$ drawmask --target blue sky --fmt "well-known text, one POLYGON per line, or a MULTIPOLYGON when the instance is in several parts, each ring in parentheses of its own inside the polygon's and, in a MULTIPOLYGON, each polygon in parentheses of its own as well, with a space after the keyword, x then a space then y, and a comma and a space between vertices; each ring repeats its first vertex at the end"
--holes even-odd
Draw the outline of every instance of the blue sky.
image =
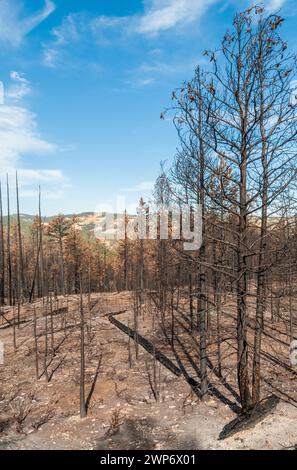
MULTIPOLYGON (((4 104, 0 104, 0 174, 3 183, 5 174, 9 173, 13 192, 14 171, 18 169, 22 197, 21 212, 36 213, 38 185, 42 187, 43 209, 46 214, 92 211, 106 203, 114 206, 117 195, 125 195, 130 206, 143 194, 148 199, 153 182, 158 174, 160 161, 172 162, 178 142, 172 123, 159 120, 161 110, 170 104, 171 91, 183 81, 191 78, 196 64, 203 63, 203 49, 216 47, 225 31, 231 23, 234 12, 250 5, 249 1, 221 0, 0 0, 0 77, 4 90, 4 104)), ((292 51, 296 49, 296 23, 297 5, 295 0, 265 0, 264 4, 269 12, 281 10, 286 20, 282 34, 288 38, 292 51)))

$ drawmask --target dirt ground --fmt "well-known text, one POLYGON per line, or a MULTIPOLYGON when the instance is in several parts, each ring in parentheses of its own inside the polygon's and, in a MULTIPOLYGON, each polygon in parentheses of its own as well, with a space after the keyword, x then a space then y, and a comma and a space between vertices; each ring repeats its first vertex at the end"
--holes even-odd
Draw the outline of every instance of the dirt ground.
MULTIPOLYGON (((44 376, 45 323, 44 308, 41 301, 35 303, 37 322, 39 378, 36 379, 33 306, 22 306, 20 327, 16 329, 16 351, 13 345, 13 328, 4 321, 0 322, 0 339, 4 344, 4 364, 0 366, 0 449, 198 449, 276 449, 295 448, 297 441, 297 406, 296 373, 290 366, 288 350, 289 342, 288 336, 281 322, 265 326, 263 370, 263 397, 274 392, 281 400, 277 408, 251 430, 244 431, 224 440, 217 439, 226 424, 236 417, 239 405, 236 385, 234 325, 232 314, 232 301, 225 313, 222 333, 225 339, 221 344, 223 361, 223 378, 219 377, 214 366, 216 359, 216 347, 215 336, 209 336, 209 376, 211 396, 206 403, 201 403, 182 376, 178 377, 158 363, 157 368, 158 383, 160 387, 160 401, 156 402, 149 383, 148 374, 153 375, 153 357, 141 347, 136 361, 134 343, 130 339, 131 368, 129 364, 129 337, 109 322, 108 314, 115 312, 117 319, 133 328, 132 299, 130 293, 107 294, 92 294, 90 314, 87 307, 87 297, 84 298, 86 327, 86 395, 88 406, 88 418, 81 419, 79 415, 80 340, 79 319, 79 297, 73 296, 67 299, 60 296, 53 309, 68 308, 66 315, 59 313, 53 316, 54 338, 50 333, 51 320, 48 316, 48 361, 49 383, 44 376), (52 339, 55 350, 52 355, 52 339)), ((176 364, 176 359, 163 339, 155 308, 151 305, 142 311, 139 320, 139 331, 176 364)), ((190 376, 199 381, 197 346, 195 335, 188 334, 180 325, 181 345, 177 344, 177 351, 190 376)), ((9 320, 13 317, 12 310, 6 309, 4 313, 9 320)), ((179 320, 185 322, 182 303, 179 320)))

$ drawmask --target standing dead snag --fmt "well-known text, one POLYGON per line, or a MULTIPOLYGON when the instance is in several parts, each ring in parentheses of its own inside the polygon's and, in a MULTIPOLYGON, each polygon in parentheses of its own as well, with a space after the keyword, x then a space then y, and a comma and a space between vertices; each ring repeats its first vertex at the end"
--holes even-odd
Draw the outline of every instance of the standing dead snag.
POLYGON ((33 331, 35 350, 35 365, 36 375, 36 379, 39 379, 39 371, 38 352, 38 347, 37 328, 37 318, 35 304, 34 307, 34 316, 33 331))
POLYGON ((293 61, 285 52, 284 43, 277 32, 282 21, 278 15, 264 16, 256 7, 235 16, 233 31, 225 35, 222 45, 220 58, 226 58, 225 73, 219 64, 215 54, 211 54, 211 59, 214 65, 211 82, 207 82, 209 97, 206 104, 208 124, 210 128, 210 138, 208 144, 219 160, 225 160, 230 170, 229 177, 238 189, 230 199, 237 218, 237 264, 236 268, 237 302, 238 382, 243 412, 260 400, 260 372, 261 340, 265 307, 266 285, 265 273, 266 268, 267 219, 269 215, 268 208, 273 214, 277 201, 284 190, 296 177, 293 161, 296 165, 296 119, 293 118, 295 111, 289 102, 292 72, 297 70, 293 61), (247 331, 247 303, 251 290, 253 273, 257 271, 257 289, 256 324, 254 341, 253 386, 252 394, 250 389, 249 354, 247 331), (249 242, 253 214, 261 213, 261 225, 258 240, 249 242))
MULTIPOLYGON (((132 336, 128 335, 128 345, 127 343, 128 349, 128 361, 129 367, 131 370, 132 366, 132 360, 131 343, 131 337, 132 336)), ((130 321, 128 317, 128 328, 130 328, 130 321)))
POLYGON ((152 371, 151 371, 149 362, 147 359, 145 362, 146 370, 149 383, 152 393, 156 402, 160 402, 161 377, 161 368, 159 363, 159 368, 158 366, 156 356, 156 351, 155 344, 153 344, 153 358, 152 371))
POLYGON ((45 324, 44 341, 44 362, 43 360, 44 366, 44 374, 46 382, 49 382, 48 368, 47 365, 48 345, 48 299, 47 299, 44 316, 45 320, 45 324))
POLYGON ((139 291, 139 309, 141 314, 142 305, 144 301, 144 244, 144 240, 147 234, 146 231, 146 215, 147 207, 142 197, 139 202, 139 205, 137 209, 138 227, 139 254, 139 261, 138 259, 139 267, 139 280, 137 280, 137 284, 139 291))
POLYGON ((205 214, 205 164, 205 149, 203 132, 204 120, 202 97, 202 79, 200 70, 198 66, 197 73, 197 87, 199 95, 198 98, 198 122, 197 135, 199 158, 199 167, 198 171, 200 176, 199 180, 198 201, 201 206, 202 212, 202 244, 200 248, 199 257, 200 264, 199 267, 199 274, 198 295, 199 304, 198 313, 199 317, 200 347, 200 362, 201 384, 201 396, 202 400, 206 399, 208 395, 207 364, 206 347, 207 349, 207 329, 206 322, 207 308, 206 285, 206 279, 205 258, 206 254, 205 247, 205 228, 204 224, 205 214))
POLYGON ((128 221, 127 212, 125 209, 124 216, 124 248, 123 252, 124 260, 124 265, 123 274, 124 280, 123 278, 124 284, 124 290, 127 291, 128 289, 128 254, 129 252, 128 245, 127 229, 128 221))
POLYGON ((140 305, 140 299, 141 295, 139 291, 137 289, 134 293, 134 305, 133 309, 134 329, 134 336, 135 356, 136 360, 138 360, 139 354, 138 332, 139 327, 138 325, 140 305))
POLYGON ((285 196, 295 182, 296 172, 296 137, 297 133, 296 116, 296 99, 294 99, 295 106, 291 101, 291 83, 297 72, 295 58, 286 53, 287 46, 279 35, 279 27, 284 20, 275 14, 267 18, 263 17, 259 22, 258 31, 254 34, 257 41, 256 58, 258 93, 257 97, 258 119, 260 142, 258 146, 260 174, 262 178, 259 202, 261 213, 260 240, 258 245, 258 255, 256 323, 254 342, 253 375, 253 404, 256 405, 260 399, 260 386, 261 376, 260 371, 261 347, 267 292, 268 258, 267 247, 271 232, 269 225, 269 215, 275 208, 276 204, 280 204, 280 211, 289 206, 285 196), (274 122, 269 121, 273 118, 274 122))
MULTIPOLYGON (((198 309, 200 324, 200 367, 203 380, 206 355, 205 333, 206 329, 205 313, 212 297, 217 315, 217 352, 219 368, 221 376, 220 323, 223 288, 236 295, 237 313, 237 378, 243 412, 253 407, 260 400, 262 337, 267 294, 268 274, 275 264, 279 264, 279 272, 274 268, 274 281, 279 284, 279 274, 283 275, 284 266, 279 258, 283 255, 275 240, 269 219, 281 215, 283 206, 282 197, 288 188, 292 188, 296 181, 297 147, 296 97, 292 100, 291 84, 296 77, 296 60, 287 51, 287 45, 281 38, 278 31, 284 20, 275 14, 266 16, 263 9, 253 7, 235 16, 232 31, 228 31, 222 41, 219 53, 206 51, 204 55, 209 58, 212 69, 206 74, 201 74, 198 68, 193 79, 173 92, 174 121, 182 145, 169 176, 171 189, 170 199, 179 204, 201 203, 203 212, 203 241, 198 260, 198 309), (248 330, 248 310, 255 322, 253 351, 249 349, 248 330), (218 258, 214 244, 218 245, 225 255, 218 258), (256 298, 256 305, 250 306, 252 298, 256 298), (250 369, 252 352, 254 368, 250 369)), ((194 257, 189 256, 189 266, 194 257)), ((292 268, 288 262, 289 273, 292 268)))
POLYGON ((60 276, 61 274, 60 290, 63 295, 65 295, 65 288, 66 290, 65 281, 65 269, 64 264, 65 266, 64 253, 64 241, 67 237, 71 226, 71 223, 67 220, 65 216, 61 215, 56 216, 58 217, 53 218, 49 224, 47 231, 47 234, 51 242, 55 241, 58 245, 60 264, 60 276))
POLYGON ((19 287, 20 285, 18 296, 18 303, 19 305, 22 299, 27 297, 27 291, 25 281, 24 256, 23 258, 23 246, 22 235, 20 215, 19 194, 18 175, 16 171, 16 191, 17 213, 17 222, 18 240, 19 262, 18 261, 19 273, 18 275, 19 279, 19 287))
POLYGON ((1 180, 0 182, 0 306, 4 305, 5 301, 5 256, 4 237, 3 216, 2 195, 2 189, 1 180))
POLYGON ((85 397, 85 362, 84 339, 84 313, 83 304, 82 287, 80 281, 80 417, 83 418, 87 416, 86 404, 85 397))
MULTIPOLYGON (((39 270, 40 275, 39 276, 40 278, 39 293, 41 297, 44 297, 45 293, 44 271, 44 259, 43 238, 43 227, 41 215, 41 190, 39 186, 39 207, 38 222, 39 244, 40 249, 39 250, 39 266, 40 272, 39 270)), ((47 299, 47 305, 48 303, 48 297, 47 299)), ((48 290, 47 293, 48 295, 48 290)))
POLYGON ((10 237, 11 233, 10 218, 10 199, 9 186, 8 175, 6 176, 7 198, 7 268, 8 290, 8 296, 7 294, 9 305, 13 305, 12 281, 12 273, 11 252, 11 241, 10 237))
POLYGON ((13 344, 14 350, 15 352, 17 348, 16 339, 16 319, 15 310, 15 306, 13 306, 13 344))
MULTIPOLYGON (((55 354, 54 339, 54 330, 53 313, 53 307, 52 292, 50 292, 50 322, 51 340, 51 354, 52 358, 53 358, 55 354)), ((57 310, 56 311, 57 313, 57 310)))

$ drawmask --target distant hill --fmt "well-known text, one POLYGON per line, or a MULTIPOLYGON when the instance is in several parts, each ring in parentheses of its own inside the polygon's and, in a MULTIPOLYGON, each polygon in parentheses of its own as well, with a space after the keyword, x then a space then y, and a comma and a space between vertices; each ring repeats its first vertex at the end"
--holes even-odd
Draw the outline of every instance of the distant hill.
MULTIPOLYGON (((85 235, 93 232, 96 225, 103 221, 105 217, 105 213, 84 212, 77 214, 63 214, 67 219, 71 220, 75 217, 76 222, 75 225, 77 229, 82 231, 85 235)), ((36 216, 28 214, 20 214, 21 225, 23 233, 28 233, 33 223, 36 216)), ((17 221, 17 214, 10 215, 11 225, 15 224, 17 221)), ((44 224, 47 225, 55 216, 51 216, 49 217, 43 217, 44 224)), ((7 226, 7 216, 4 216, 3 220, 4 222, 3 226, 7 226)))

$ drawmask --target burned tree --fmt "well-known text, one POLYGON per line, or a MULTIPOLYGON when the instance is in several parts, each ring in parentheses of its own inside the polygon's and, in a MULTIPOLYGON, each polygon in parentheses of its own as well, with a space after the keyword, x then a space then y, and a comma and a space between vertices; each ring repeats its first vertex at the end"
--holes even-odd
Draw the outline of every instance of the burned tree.
MULTIPOLYGON (((280 210, 279 200, 284 191, 293 184, 296 176, 296 100, 292 103, 290 85, 296 73, 295 59, 287 51, 287 44, 280 38, 279 31, 284 19, 277 15, 264 16, 262 8, 255 7, 235 16, 232 30, 224 36, 220 50, 216 52, 206 51, 204 55, 210 59, 211 69, 204 73, 198 68, 192 81, 175 90, 172 97, 175 115, 174 120, 181 142, 181 150, 177 158, 171 177, 173 184, 171 198, 188 203, 196 199, 202 204, 204 231, 204 239, 197 261, 199 266, 198 289, 200 332, 200 372, 203 380, 205 375, 203 361, 205 347, 204 336, 204 297, 209 304, 209 290, 221 290, 224 276, 224 285, 236 291, 237 305, 237 370, 238 382, 243 412, 255 405, 260 400, 260 371, 261 345, 269 264, 266 247, 270 238, 269 217, 280 210), (249 371, 248 307, 250 299, 256 297, 254 346, 253 351, 253 371, 249 371), (224 248, 233 261, 227 266, 222 255, 218 261, 214 243, 224 248), (205 251, 211 262, 206 262, 205 251), (207 294, 203 292, 205 283, 207 294)), ((218 308, 220 296, 215 299, 218 308)))

